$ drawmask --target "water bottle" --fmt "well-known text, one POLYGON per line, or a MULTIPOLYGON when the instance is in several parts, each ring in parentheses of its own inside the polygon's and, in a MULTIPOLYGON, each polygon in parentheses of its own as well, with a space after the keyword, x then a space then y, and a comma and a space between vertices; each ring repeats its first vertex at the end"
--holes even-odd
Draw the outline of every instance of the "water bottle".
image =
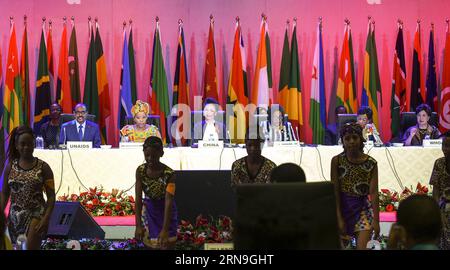
POLYGON ((44 142, 42 136, 38 136, 36 139, 36 148, 39 149, 43 149, 44 147, 44 142))
POLYGON ((430 139, 430 135, 426 134, 428 135, 425 135, 424 139, 427 140, 429 140, 430 139))

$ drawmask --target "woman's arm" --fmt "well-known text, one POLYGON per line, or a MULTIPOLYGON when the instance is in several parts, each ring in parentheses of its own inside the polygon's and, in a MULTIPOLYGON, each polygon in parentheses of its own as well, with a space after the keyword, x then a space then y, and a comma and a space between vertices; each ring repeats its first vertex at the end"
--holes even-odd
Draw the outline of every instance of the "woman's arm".
POLYGON ((378 168, 376 163, 374 167, 372 174, 372 178, 370 184, 369 192, 373 211, 373 219, 372 226, 374 230, 376 237, 378 237, 380 232, 379 219, 379 204, 378 183, 378 168))
POLYGON ((432 187, 433 188, 432 193, 433 198, 439 203, 440 197, 439 193, 440 189, 438 166, 437 164, 438 160, 436 160, 434 164, 432 172, 429 183, 432 187))
POLYGON ((136 181, 135 186, 135 226, 136 224, 135 238, 141 241, 144 235, 144 229, 142 223, 142 190, 141 177, 139 171, 139 167, 138 167, 135 174, 136 181))
POLYGON ((44 163, 42 169, 43 176, 44 182, 44 187, 47 199, 46 208, 44 215, 40 222, 37 225, 36 231, 41 232, 39 233, 44 233, 48 228, 49 223, 55 203, 55 188, 54 177, 53 173, 51 169, 47 163, 44 163))
POLYGON ((11 169, 11 164, 8 162, 5 169, 4 176, 3 180, 2 191, 0 194, 1 198, 0 199, 0 210, 4 212, 10 196, 10 189, 8 183, 9 176, 11 169))
POLYGON ((339 230, 341 235, 345 235, 345 225, 341 210, 340 190, 340 186, 338 176, 338 161, 339 157, 335 155, 332 159, 331 164, 331 182, 332 182, 334 186, 334 190, 336 201, 336 210, 338 225, 339 230))
POLYGON ((175 193, 175 175, 173 174, 169 179, 167 184, 165 196, 165 200, 164 217, 162 229, 160 233, 159 238, 160 244, 162 248, 166 247, 168 241, 169 235, 169 229, 171 224, 171 220, 173 201, 175 193))
POLYGON ((404 141, 405 146, 409 146, 411 145, 411 141, 414 136, 416 135, 417 129, 414 125, 413 127, 410 127, 405 133, 404 139, 405 137, 406 139, 404 141))

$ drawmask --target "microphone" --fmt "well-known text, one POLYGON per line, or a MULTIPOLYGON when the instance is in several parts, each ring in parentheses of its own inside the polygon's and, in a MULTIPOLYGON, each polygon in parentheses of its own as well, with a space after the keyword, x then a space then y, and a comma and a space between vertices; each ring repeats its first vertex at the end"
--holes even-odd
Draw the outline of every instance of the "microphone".
POLYGON ((299 137, 298 127, 296 125, 296 129, 297 141, 300 142, 299 137))
POLYGON ((231 136, 229 131, 227 128, 226 132, 227 130, 228 139, 228 143, 226 144, 230 147, 233 147, 233 145, 231 141, 231 136))

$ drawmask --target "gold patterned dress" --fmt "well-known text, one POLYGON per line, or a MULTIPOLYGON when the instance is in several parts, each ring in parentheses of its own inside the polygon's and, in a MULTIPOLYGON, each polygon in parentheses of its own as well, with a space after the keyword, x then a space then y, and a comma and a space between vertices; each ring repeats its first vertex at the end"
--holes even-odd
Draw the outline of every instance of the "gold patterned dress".
POLYGON ((271 172, 276 166, 276 164, 267 158, 263 157, 263 162, 257 174, 254 178, 250 176, 246 160, 246 157, 242 157, 244 158, 239 159, 234 162, 232 166, 231 177, 231 186, 234 186, 238 184, 255 183, 270 183, 270 176, 271 172))
POLYGON ((144 142, 146 138, 150 137, 151 136, 158 136, 159 138, 159 131, 157 127, 153 125, 148 125, 147 123, 145 130, 143 131, 139 131, 137 130, 135 125, 127 125, 123 127, 120 131, 122 139, 122 141, 135 142, 144 142))

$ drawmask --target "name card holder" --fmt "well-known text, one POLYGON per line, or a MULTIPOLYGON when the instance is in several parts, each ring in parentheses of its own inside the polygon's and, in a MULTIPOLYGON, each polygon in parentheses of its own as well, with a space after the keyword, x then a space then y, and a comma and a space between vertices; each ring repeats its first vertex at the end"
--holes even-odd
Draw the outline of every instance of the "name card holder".
POLYGON ((274 141, 273 146, 274 147, 297 147, 304 143, 297 141, 274 141))
POLYGON ((73 150, 80 149, 91 149, 92 147, 92 142, 84 141, 68 141, 67 144, 67 149, 73 150))
POLYGON ((365 146, 370 147, 374 147, 374 142, 371 140, 367 140, 364 144, 365 146))
POLYGON ((201 148, 222 148, 224 147, 224 143, 223 140, 214 141, 210 141, 200 140, 198 142, 198 147, 201 148))
POLYGON ((142 147, 144 143, 142 142, 120 142, 119 144, 119 148, 122 149, 137 149, 142 148, 142 147))
POLYGON ((204 250, 234 250, 234 244, 232 243, 205 243, 204 246, 204 250))
POLYGON ((423 147, 441 147, 442 143, 442 139, 424 139, 423 142, 423 147))

